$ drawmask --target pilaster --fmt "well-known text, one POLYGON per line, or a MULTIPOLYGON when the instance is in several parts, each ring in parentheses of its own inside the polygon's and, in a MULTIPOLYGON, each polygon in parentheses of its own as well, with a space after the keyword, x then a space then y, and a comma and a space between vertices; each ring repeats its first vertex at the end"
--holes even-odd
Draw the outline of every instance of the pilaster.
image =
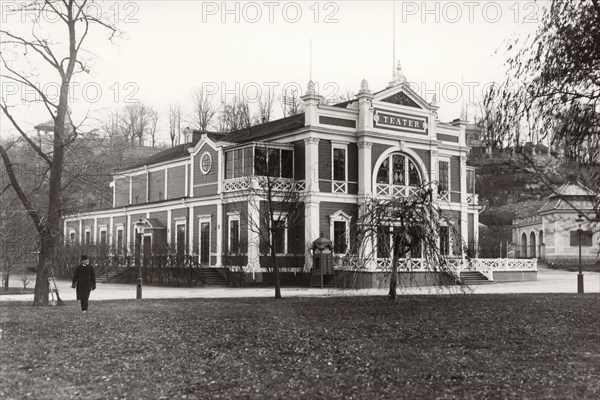
MULTIPOLYGON (((460 214, 461 223, 460 226, 460 233, 464 244, 468 242, 468 221, 467 198, 466 181, 467 183, 466 174, 466 165, 467 159, 466 155, 460 155, 460 195, 461 193, 460 214)), ((464 256, 464 245, 462 250, 461 248, 461 252, 464 256)))
POLYGON ((223 242, 222 226, 223 222, 223 208, 222 199, 217 203, 216 220, 217 218, 216 233, 216 267, 222 267, 223 242))
MULTIPOLYGON (((260 272, 260 234, 251 228, 251 224, 249 222, 247 229, 248 245, 248 269, 252 272, 260 272)), ((251 196, 248 200, 248 221, 255 221, 257 224, 260 220, 260 211, 258 198, 255 196, 251 196)))
MULTIPOLYGON (((311 243, 315 240, 320 236, 319 227, 319 203, 313 196, 309 196, 305 202, 305 243, 311 243)), ((305 270, 309 270, 312 266, 312 258, 311 261, 311 265, 305 264, 305 270)))
POLYGON ((362 141, 358 143, 358 164, 359 173, 358 188, 358 192, 359 196, 369 196, 372 192, 372 173, 371 169, 372 161, 372 148, 373 142, 362 141))
POLYGON ((305 139, 304 138, 305 148, 305 184, 307 192, 319 192, 319 139, 314 137, 310 137, 305 139))

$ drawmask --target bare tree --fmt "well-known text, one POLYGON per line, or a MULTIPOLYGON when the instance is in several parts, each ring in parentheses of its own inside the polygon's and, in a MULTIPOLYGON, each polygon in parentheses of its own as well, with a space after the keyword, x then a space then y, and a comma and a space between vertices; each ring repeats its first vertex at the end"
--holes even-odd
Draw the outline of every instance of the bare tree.
POLYGON ((138 141, 139 146, 143 146, 144 138, 151 136, 154 145, 154 136, 158 116, 155 110, 151 107, 143 103, 139 102, 127 105, 123 111, 122 120, 124 130, 131 143, 138 141))
POLYGON ((456 274, 449 264, 446 255, 451 252, 448 247, 452 241, 454 248, 462 248, 460 237, 433 197, 433 188, 428 185, 413 188, 410 196, 398 196, 382 198, 370 198, 361 206, 356 226, 354 245, 350 253, 354 255, 347 260, 354 268, 363 269, 376 262, 376 258, 391 258, 391 263, 383 265, 384 269, 389 275, 390 279, 388 298, 391 302, 397 298, 396 290, 400 279, 399 273, 407 271, 399 271, 399 260, 419 260, 422 266, 428 271, 451 275, 453 282, 459 281, 456 274), (454 240, 440 241, 440 232, 444 226, 454 240))
POLYGON ((152 109, 149 114, 148 129, 148 133, 151 139, 151 147, 154 148, 156 147, 156 134, 158 122, 158 113, 156 110, 152 109))
POLYGON ((229 103, 223 103, 219 119, 219 128, 220 132, 231 132, 245 128, 249 128, 256 124, 256 119, 252 117, 252 114, 250 109, 250 105, 246 100, 235 98, 229 103))
POLYGON ((274 94, 269 91, 264 96, 259 99, 258 104, 258 121, 260 124, 270 122, 272 115, 274 100, 275 99, 274 94))
POLYGON ((279 99, 282 107, 282 112, 284 117, 293 116, 302 113, 303 109, 303 102, 294 89, 289 92, 284 93, 279 99))
POLYGON ((201 131, 208 131, 212 125, 214 117, 217 114, 218 108, 214 103, 212 98, 201 88, 199 88, 192 93, 193 100, 192 101, 192 105, 193 109, 191 118, 194 126, 201 131))
POLYGON ((41 0, 22 5, 20 11, 35 12, 39 13, 29 33, 21 35, 4 29, 0 30, 0 57, 3 67, 2 78, 23 85, 37 94, 39 102, 51 117, 54 122, 52 148, 47 151, 34 142, 27 134, 23 122, 18 120, 6 98, 2 98, 0 107, 14 128, 49 168, 48 199, 46 212, 36 208, 23 190, 14 170, 11 160, 4 146, 0 145, 0 153, 12 187, 35 226, 40 239, 40 263, 38 267, 34 299, 34 305, 48 305, 48 293, 47 279, 51 268, 48 264, 53 256, 61 234, 60 218, 62 205, 61 190, 65 146, 77 137, 77 130, 70 131, 67 118, 69 102, 69 92, 75 76, 80 72, 90 73, 86 60, 82 57, 83 45, 87 37, 95 31, 95 27, 108 29, 111 40, 117 32, 114 26, 88 12, 86 0, 79 1, 73 0, 61 2, 46 0, 41 0), (60 92, 57 100, 49 98, 33 78, 34 74, 45 67, 55 73, 60 84, 60 92), (55 40, 48 35, 51 30, 45 30, 50 19, 56 27, 56 22, 66 30, 66 40, 55 40), (22 70, 24 66, 34 66, 26 71, 22 70))
POLYGON ((175 145, 179 144, 180 140, 181 132, 181 107, 178 103, 174 103, 169 105, 169 132, 171 143, 171 147, 174 147, 175 145))
MULTIPOLYGON (((304 243, 299 240, 300 236, 296 231, 303 226, 304 214, 304 191, 297 181, 293 177, 293 151, 282 146, 264 143, 255 147, 253 159, 242 164, 234 160, 230 162, 229 166, 234 168, 233 175, 247 175, 242 178, 245 189, 240 194, 240 200, 248 203, 247 211, 240 216, 247 222, 248 229, 258 238, 258 243, 247 243, 247 249, 258 247, 259 252, 267 263, 266 267, 273 272, 275 291, 275 298, 281 298, 280 270, 281 254, 291 254, 304 258, 304 243)), ((249 262, 258 262, 258 260, 249 260, 249 262)))

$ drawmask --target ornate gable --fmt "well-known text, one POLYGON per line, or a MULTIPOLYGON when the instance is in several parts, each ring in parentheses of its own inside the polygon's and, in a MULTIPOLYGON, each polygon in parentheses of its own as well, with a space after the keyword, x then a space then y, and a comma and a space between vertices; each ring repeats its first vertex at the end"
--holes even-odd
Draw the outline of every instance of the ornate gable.
POLYGON ((404 106, 416 108, 421 109, 421 107, 413 100, 403 92, 398 92, 394 94, 381 100, 383 102, 385 102, 404 106))

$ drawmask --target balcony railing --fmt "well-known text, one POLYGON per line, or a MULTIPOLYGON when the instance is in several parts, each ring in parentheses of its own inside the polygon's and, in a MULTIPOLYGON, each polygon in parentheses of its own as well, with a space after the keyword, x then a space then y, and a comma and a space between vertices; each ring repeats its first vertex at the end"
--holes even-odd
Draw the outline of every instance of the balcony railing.
MULTIPOLYGON (((257 190, 264 187, 266 180, 271 178, 265 177, 265 180, 261 181, 260 177, 255 177, 249 178, 230 179, 225 181, 223 187, 223 192, 236 192, 250 189, 257 190)), ((306 187, 304 180, 298 180, 283 178, 273 178, 270 184, 272 185, 272 190, 285 192, 286 191, 304 191, 306 187)))

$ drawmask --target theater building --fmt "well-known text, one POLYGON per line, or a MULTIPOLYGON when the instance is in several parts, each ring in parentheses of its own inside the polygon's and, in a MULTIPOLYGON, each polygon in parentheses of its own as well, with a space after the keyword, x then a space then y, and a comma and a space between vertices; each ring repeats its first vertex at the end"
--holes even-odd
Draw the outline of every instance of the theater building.
MULTIPOLYGON (((466 165, 468 150, 464 121, 439 122, 436 102, 428 102, 411 89, 399 69, 387 88, 373 93, 364 79, 354 100, 326 106, 310 82, 303 98, 304 113, 225 134, 187 131, 184 143, 149 157, 143 164, 116 173, 111 184, 113 191, 113 206, 109 209, 67 216, 64 226, 65 241, 108 246, 119 254, 143 231, 142 251, 162 251, 165 247, 191 258, 201 266, 224 269, 231 264, 231 255, 242 252, 241 261, 256 280, 266 271, 257 232, 250 229, 248 219, 254 217, 248 206, 254 200, 244 192, 249 176, 262 174, 256 160, 268 153, 269 165, 273 166, 286 191, 285 182, 293 182, 302 195, 304 215, 300 224, 282 230, 276 250, 282 271, 297 273, 310 271, 310 244, 322 234, 332 240, 337 255, 342 255, 350 249, 350 228, 357 218, 361 200, 373 196, 407 196, 416 185, 431 181, 440 186, 437 201, 472 252, 477 248, 479 207, 474 185, 475 171, 466 165)), ((464 258, 467 248, 454 246, 449 227, 440 232, 441 247, 449 257, 464 258)))

